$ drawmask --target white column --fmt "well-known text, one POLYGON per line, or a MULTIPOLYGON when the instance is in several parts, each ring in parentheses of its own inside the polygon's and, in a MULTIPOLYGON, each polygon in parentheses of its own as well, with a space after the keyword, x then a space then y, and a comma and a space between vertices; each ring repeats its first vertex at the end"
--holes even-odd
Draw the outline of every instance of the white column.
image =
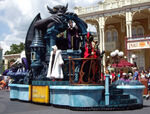
POLYGON ((127 24, 126 25, 126 33, 127 39, 129 36, 129 28, 127 24))
POLYGON ((105 49, 104 46, 105 48, 104 43, 104 28, 105 24, 104 17, 99 17, 98 22, 99 26, 100 40, 100 44, 101 50, 104 50, 105 49))
MULTIPOLYGON (((103 48, 102 48, 104 52, 105 50, 105 41, 104 28, 102 28, 102 40, 103 48)), ((104 69, 105 71, 106 63, 106 58, 104 53, 103 60, 104 69)))
MULTIPOLYGON (((103 51, 105 51, 105 39, 104 30, 105 22, 104 17, 99 17, 98 21, 99 25, 100 39, 100 49, 101 53, 103 51)), ((105 69, 106 64, 105 61, 105 54, 104 54, 102 62, 104 67, 104 71, 105 69)))
POLYGON ((127 30, 126 36, 128 37, 132 37, 132 12, 128 11, 130 12, 126 12, 126 32, 127 30))
POLYGON ((129 32, 129 37, 132 37, 132 22, 128 22, 129 32))
POLYGON ((5 70, 8 69, 8 59, 5 58, 4 61, 4 66, 5 70))
POLYGON ((99 29, 99 36, 100 40, 99 38, 100 41, 100 45, 99 43, 100 47, 99 45, 100 49, 100 53, 101 51, 102 53, 103 47, 102 43, 103 44, 102 40, 103 42, 102 36, 102 32, 100 28, 99 29))
MULTIPOLYGON (((127 11, 126 14, 126 32, 127 30, 126 34, 127 38, 132 37, 132 12, 131 11, 127 11)), ((131 59, 131 52, 127 52, 127 60, 131 62, 130 59, 131 61, 130 57, 131 59)))
POLYGON ((101 49, 105 50, 105 39, 104 32, 104 28, 101 29, 102 33, 102 40, 103 48, 101 49))

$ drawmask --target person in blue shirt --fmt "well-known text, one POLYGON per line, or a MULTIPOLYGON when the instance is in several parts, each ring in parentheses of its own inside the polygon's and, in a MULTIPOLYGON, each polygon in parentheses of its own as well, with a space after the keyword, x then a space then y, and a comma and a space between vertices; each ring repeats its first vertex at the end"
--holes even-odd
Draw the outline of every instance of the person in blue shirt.
POLYGON ((134 69, 133 80, 138 80, 139 73, 138 72, 137 68, 134 69))

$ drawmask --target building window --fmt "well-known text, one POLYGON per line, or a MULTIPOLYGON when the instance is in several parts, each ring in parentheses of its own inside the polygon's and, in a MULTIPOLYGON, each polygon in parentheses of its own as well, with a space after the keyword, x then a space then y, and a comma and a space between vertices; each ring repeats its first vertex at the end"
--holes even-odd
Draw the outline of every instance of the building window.
POLYGON ((106 42, 111 42, 112 40, 111 30, 110 32, 109 29, 106 33, 106 42))
POLYGON ((144 36, 144 29, 140 24, 139 26, 133 27, 132 28, 132 37, 144 36))
POLYGON ((137 29, 137 35, 140 36, 144 36, 144 30, 142 26, 138 26, 137 29))
POLYGON ((31 52, 31 60, 36 60, 35 56, 35 52, 31 52))
POLYGON ((136 28, 134 26, 132 29, 132 37, 136 37, 137 35, 136 28))
POLYGON ((112 31, 113 41, 117 41, 118 39, 118 33, 116 29, 113 29, 112 31))
POLYGON ((116 29, 110 29, 112 30, 107 30, 106 33, 106 42, 116 42, 118 39, 118 33, 116 29))

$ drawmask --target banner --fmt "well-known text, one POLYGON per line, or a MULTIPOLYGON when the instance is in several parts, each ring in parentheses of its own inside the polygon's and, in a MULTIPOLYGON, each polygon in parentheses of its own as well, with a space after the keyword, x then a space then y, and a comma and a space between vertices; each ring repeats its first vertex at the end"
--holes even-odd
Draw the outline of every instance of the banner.
POLYGON ((49 102, 49 86, 32 86, 32 102, 43 103, 44 103, 48 104, 49 102))
POLYGON ((135 42, 127 42, 127 50, 139 49, 143 49, 150 48, 150 41, 137 41, 135 42))

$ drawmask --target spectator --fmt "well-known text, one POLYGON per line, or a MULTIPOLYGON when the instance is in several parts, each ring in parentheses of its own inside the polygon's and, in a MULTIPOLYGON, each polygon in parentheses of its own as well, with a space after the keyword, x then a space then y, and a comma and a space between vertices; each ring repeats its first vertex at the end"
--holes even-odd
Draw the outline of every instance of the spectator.
POLYGON ((150 77, 150 71, 147 71, 146 77, 149 79, 150 77))
POLYGON ((117 80, 121 79, 120 78, 120 72, 118 70, 117 75, 118 77, 117 80))
POLYGON ((133 80, 138 80, 139 78, 138 79, 139 74, 137 68, 134 68, 133 80))
POLYGON ((4 79, 1 81, 0 82, 1 86, 0 84, 0 89, 4 89, 6 85, 6 81, 5 83, 4 79))
POLYGON ((130 80, 134 79, 133 78, 133 77, 132 73, 128 73, 129 79, 130 80))
POLYGON ((123 69, 120 69, 120 78, 122 78, 123 74, 123 69))
POLYGON ((115 72, 113 71, 111 71, 111 76, 110 74, 111 79, 111 83, 115 81, 116 79, 115 72))
POLYGON ((141 79, 145 79, 146 77, 146 75, 143 69, 141 73, 140 72, 140 77, 141 79))
POLYGON ((9 85, 8 87, 10 77, 7 76, 6 83, 6 87, 4 88, 9 89, 9 85))
POLYGON ((129 78, 129 77, 125 72, 124 74, 123 72, 122 77, 123 78, 119 79, 127 82, 130 81, 129 78))
POLYGON ((150 89, 150 77, 148 80, 148 94, 146 96, 147 101, 149 99, 150 89))

